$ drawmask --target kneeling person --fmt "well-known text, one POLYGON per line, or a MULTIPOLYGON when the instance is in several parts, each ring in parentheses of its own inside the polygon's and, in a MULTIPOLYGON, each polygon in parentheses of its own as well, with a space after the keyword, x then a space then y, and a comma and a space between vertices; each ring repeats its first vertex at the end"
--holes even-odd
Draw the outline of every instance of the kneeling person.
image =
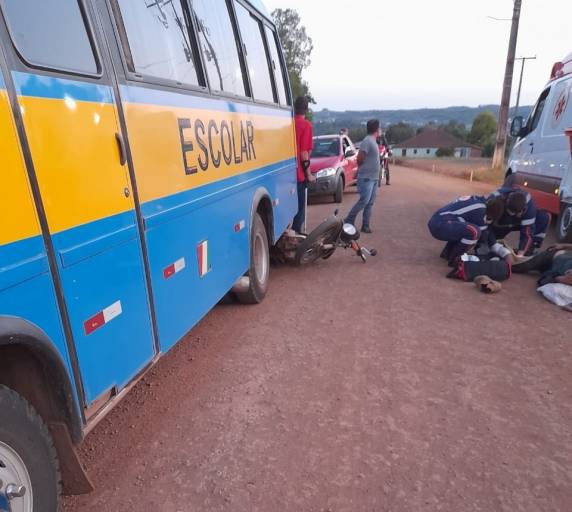
POLYGON ((496 238, 503 239, 511 232, 520 230, 520 240, 517 254, 521 256, 528 255, 538 252, 544 241, 552 216, 546 211, 537 209, 534 201, 527 192, 509 187, 503 187, 492 194, 490 198, 502 198, 505 203, 505 211, 501 218, 494 222, 490 229, 496 238))
MULTIPOLYGON (((487 231, 490 224, 498 220, 504 214, 504 202, 498 198, 487 199, 481 196, 464 196, 438 210, 430 219, 428 225, 429 230, 433 237, 447 243, 441 255, 445 259, 452 265, 465 253, 471 251, 482 238, 489 242, 487 231)), ((499 247, 491 242, 491 250, 495 251, 499 247)), ((508 251, 498 254, 502 257, 509 257, 508 251)))

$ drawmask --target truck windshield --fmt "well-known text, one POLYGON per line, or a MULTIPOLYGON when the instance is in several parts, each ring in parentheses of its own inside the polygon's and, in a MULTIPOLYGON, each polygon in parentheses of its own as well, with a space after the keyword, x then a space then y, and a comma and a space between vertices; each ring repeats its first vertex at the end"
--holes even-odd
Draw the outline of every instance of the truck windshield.
POLYGON ((340 152, 340 141, 338 137, 332 138, 322 139, 314 138, 314 148, 312 152, 312 157, 315 158, 326 157, 339 156, 340 152))

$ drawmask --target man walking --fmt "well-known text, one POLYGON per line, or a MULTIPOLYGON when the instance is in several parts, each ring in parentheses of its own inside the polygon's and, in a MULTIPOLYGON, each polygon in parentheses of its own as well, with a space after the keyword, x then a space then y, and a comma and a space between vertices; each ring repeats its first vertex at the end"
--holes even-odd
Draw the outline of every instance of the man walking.
POLYGON ((370 120, 367 124, 367 137, 362 141, 357 158, 358 168, 357 189, 360 196, 358 200, 344 221, 355 225, 357 215, 363 210, 362 233, 371 233, 370 222, 372 209, 376 199, 379 179, 380 179, 380 159, 379 148, 377 144, 377 139, 380 134, 380 124, 378 120, 370 120))
POLYGON ((298 212, 294 218, 292 228, 296 233, 301 233, 303 225, 305 221, 307 204, 307 184, 316 180, 310 171, 310 157, 313 146, 313 131, 312 124, 305 118, 308 111, 308 100, 304 97, 297 97, 294 105, 295 113, 295 126, 298 162, 297 175, 298 212))

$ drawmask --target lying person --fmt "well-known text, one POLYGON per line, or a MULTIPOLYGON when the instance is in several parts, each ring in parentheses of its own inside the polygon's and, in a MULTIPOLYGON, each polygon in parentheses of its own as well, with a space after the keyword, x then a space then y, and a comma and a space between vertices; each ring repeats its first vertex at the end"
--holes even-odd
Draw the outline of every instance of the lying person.
POLYGON ((502 239, 515 230, 520 232, 520 238, 517 256, 531 255, 539 251, 545 239, 547 230, 550 224, 551 216, 547 211, 539 210, 531 196, 527 192, 509 187, 502 187, 491 195, 491 198, 502 198, 505 202, 505 211, 501 218, 495 221, 489 229, 497 239, 502 239))
POLYGON ((539 254, 523 262, 517 263, 513 266, 513 273, 525 273, 535 271, 540 272, 541 276, 538 282, 539 286, 554 283, 568 285, 572 286, 572 244, 558 244, 539 254))
POLYGON ((455 266, 458 260, 462 255, 471 251, 481 239, 487 242, 492 252, 496 253, 503 258, 513 258, 508 250, 496 242, 495 237, 489 237, 487 231, 491 224, 501 218, 504 212, 504 199, 498 197, 487 199, 481 196, 464 196, 438 210, 433 215, 429 221, 428 226, 431 235, 438 240, 448 242, 441 254, 442 258, 448 260, 450 266, 455 266))

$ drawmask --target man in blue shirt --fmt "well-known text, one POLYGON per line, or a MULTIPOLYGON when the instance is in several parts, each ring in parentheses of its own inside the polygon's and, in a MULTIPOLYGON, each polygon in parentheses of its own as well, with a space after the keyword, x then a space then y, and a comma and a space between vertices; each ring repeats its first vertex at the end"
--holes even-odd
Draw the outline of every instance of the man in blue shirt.
POLYGON ((508 187, 502 187, 491 195, 491 198, 501 198, 505 203, 504 215, 489 228, 497 239, 503 239, 511 232, 520 230, 520 240, 517 254, 521 256, 528 255, 538 252, 545 239, 547 230, 551 221, 551 216, 549 212, 542 210, 538 210, 530 194, 521 190, 508 187))
POLYGON ((504 202, 498 198, 487 199, 481 196, 464 196, 443 207, 433 214, 428 224, 429 230, 433 237, 447 243, 440 257, 448 260, 450 265, 454 265, 463 254, 471 251, 481 239, 487 240, 491 251, 506 259, 511 259, 510 251, 496 243, 494 239, 488 236, 488 229, 490 224, 498 220, 504 214, 504 202))

